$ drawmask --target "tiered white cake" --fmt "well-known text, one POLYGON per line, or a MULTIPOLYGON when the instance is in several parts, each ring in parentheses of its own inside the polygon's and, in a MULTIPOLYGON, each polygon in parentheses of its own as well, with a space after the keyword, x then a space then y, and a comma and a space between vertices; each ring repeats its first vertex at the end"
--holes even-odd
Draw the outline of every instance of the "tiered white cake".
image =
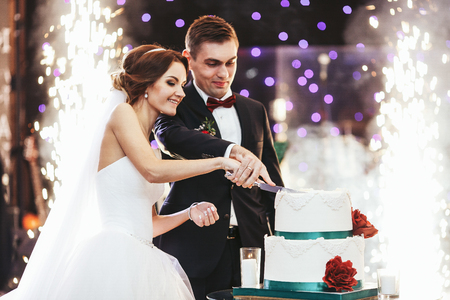
POLYGON ((353 236, 352 213, 352 206, 348 192, 341 189, 333 191, 324 191, 308 190, 304 193, 288 193, 284 191, 278 192, 275 201, 275 236, 265 236, 265 257, 264 288, 280 290, 317 291, 327 291, 328 287, 322 279, 325 275, 326 265, 329 260, 339 256, 345 261, 350 260, 358 273, 353 277, 358 281, 358 285, 352 288, 356 290, 363 287, 364 271, 364 236, 353 236))

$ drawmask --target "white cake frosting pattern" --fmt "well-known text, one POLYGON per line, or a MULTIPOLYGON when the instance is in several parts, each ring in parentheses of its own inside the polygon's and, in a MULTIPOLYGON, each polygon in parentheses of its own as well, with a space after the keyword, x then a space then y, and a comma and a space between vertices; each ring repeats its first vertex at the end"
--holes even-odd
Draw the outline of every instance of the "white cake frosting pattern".
POLYGON ((323 191, 307 190, 303 193, 290 193, 283 191, 278 192, 275 201, 275 236, 265 236, 265 270, 264 279, 268 286, 282 287, 282 289, 306 289, 326 286, 322 279, 325 275, 326 263, 338 255, 345 261, 350 260, 357 272, 354 278, 358 281, 359 287, 363 287, 364 271, 364 250, 365 246, 364 237, 360 236, 353 236, 352 207, 348 190, 338 189, 334 191, 323 191))

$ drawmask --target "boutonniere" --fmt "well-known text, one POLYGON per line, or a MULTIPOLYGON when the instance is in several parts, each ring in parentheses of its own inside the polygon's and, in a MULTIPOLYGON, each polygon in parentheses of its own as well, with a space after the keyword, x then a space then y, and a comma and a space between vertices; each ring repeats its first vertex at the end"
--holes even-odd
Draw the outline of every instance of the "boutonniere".
POLYGON ((205 119, 199 127, 194 130, 201 131, 202 133, 209 134, 212 136, 215 136, 216 132, 215 128, 213 128, 214 121, 212 120, 210 120, 206 117, 205 119))

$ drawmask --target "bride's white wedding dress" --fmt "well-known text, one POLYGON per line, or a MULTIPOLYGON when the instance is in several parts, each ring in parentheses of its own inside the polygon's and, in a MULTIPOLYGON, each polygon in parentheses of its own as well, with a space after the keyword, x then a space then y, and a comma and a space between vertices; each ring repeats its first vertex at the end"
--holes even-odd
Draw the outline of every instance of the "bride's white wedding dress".
POLYGON ((96 186, 101 228, 99 233, 78 244, 67 264, 66 270, 58 271, 62 275, 57 278, 53 278, 47 288, 36 287, 31 284, 18 288, 24 288, 28 291, 14 291, 6 295, 2 299, 29 299, 31 292, 33 299, 83 300, 116 299, 194 299, 193 293, 185 273, 175 258, 153 246, 152 241, 153 234, 152 221, 152 206, 162 195, 164 188, 163 184, 154 184, 147 182, 126 156, 99 171, 96 176, 96 186), (24 298, 23 292, 29 295, 24 298))
POLYGON ((164 188, 162 184, 152 184, 145 180, 126 156, 99 171, 97 175, 97 194, 102 226, 100 233, 80 244, 70 262, 62 282, 56 289, 55 299, 193 299, 192 293, 187 276, 175 258, 153 246, 152 241, 153 234, 152 221, 152 206, 162 195, 164 188))

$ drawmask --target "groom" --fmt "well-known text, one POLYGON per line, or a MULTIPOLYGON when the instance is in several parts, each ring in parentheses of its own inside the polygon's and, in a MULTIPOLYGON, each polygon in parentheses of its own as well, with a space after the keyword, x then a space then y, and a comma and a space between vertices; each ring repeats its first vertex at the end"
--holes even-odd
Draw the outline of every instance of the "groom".
MULTIPOLYGON (((197 300, 204 299, 209 292, 240 286, 239 247, 259 247, 264 250, 264 235, 270 234, 274 224, 274 193, 265 192, 255 187, 251 189, 246 188, 260 176, 268 183, 283 184, 265 108, 261 103, 232 92, 230 88, 236 72, 238 41, 235 31, 231 25, 221 18, 213 16, 203 16, 193 22, 186 35, 186 50, 182 53, 188 59, 193 79, 184 89, 186 96, 177 108, 177 115, 173 117, 161 115, 155 123, 155 134, 167 151, 187 159, 195 159, 222 156, 228 156, 241 161, 241 167, 237 173, 242 179, 234 183, 226 179, 223 170, 172 183, 170 191, 159 213, 164 215, 189 207, 193 202, 210 201, 216 205, 220 218, 214 226, 199 228, 192 222, 188 222, 159 237, 159 248, 177 258, 188 275, 197 300)), ((264 251, 260 266, 264 267, 264 251)))

